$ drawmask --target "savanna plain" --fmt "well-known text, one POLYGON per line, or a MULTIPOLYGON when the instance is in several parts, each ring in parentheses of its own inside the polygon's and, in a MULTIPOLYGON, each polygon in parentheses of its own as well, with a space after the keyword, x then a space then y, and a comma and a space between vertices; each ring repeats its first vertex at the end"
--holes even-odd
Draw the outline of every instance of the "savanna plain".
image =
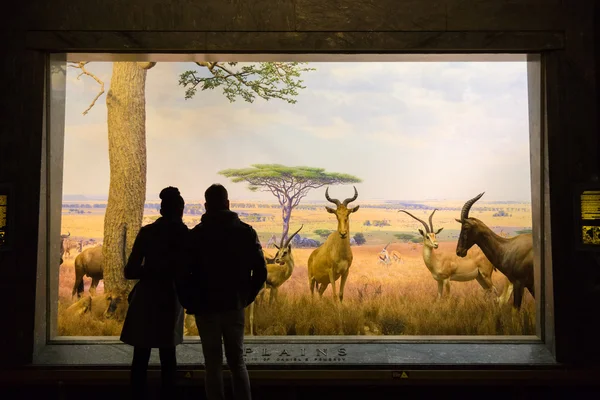
MULTIPOLYGON (((423 247, 418 230, 422 225, 405 214, 397 212, 399 208, 382 203, 369 205, 361 204, 360 210, 350 216, 350 237, 362 232, 365 243, 352 246, 353 258, 342 304, 334 303, 330 286, 320 299, 317 293, 312 299, 308 284, 307 260, 314 248, 292 248, 295 264, 291 278, 280 287, 277 302, 269 304, 267 292, 264 302, 257 302, 255 313, 255 336, 327 335, 392 336, 402 335, 536 335, 535 301, 527 291, 520 312, 514 312, 510 304, 498 305, 493 295, 486 294, 476 281, 452 282, 449 296, 437 300, 437 283, 425 265, 422 256, 423 247), (388 264, 379 262, 379 254, 387 244, 387 252, 397 251, 401 258, 388 264)), ((75 279, 74 261, 79 251, 71 251, 59 268, 58 309, 58 336, 119 336, 122 324, 119 319, 103 319, 106 301, 103 297, 104 288, 102 280, 91 300, 92 307, 87 313, 73 313, 66 310, 78 300, 71 296, 75 279)), ((471 211, 470 216, 480 219, 499 235, 509 237, 531 229, 531 205, 527 203, 480 202, 471 211)), ((445 228, 438 236, 440 252, 455 252, 460 226, 455 220, 460 214, 461 202, 445 201, 419 202, 419 208, 405 208, 420 219, 427 220, 433 208, 437 208, 433 221, 435 229, 445 228)), ((271 237, 281 235, 281 209, 256 202, 239 202, 243 207, 232 204, 232 209, 257 230, 267 254, 274 255, 277 249, 266 245, 271 237)), ((320 203, 293 210, 290 226, 290 233, 303 226, 299 235, 323 242, 328 231, 335 231, 337 227, 335 216, 326 212, 320 203)), ((102 241, 104 209, 91 207, 84 213, 74 213, 63 207, 62 233, 70 232, 73 239, 102 241)), ((494 271, 492 281, 500 294, 508 280, 498 271, 494 271)), ((159 217, 156 210, 145 208, 144 225, 159 217)), ((197 336, 197 330, 191 318, 186 318, 186 335, 197 336)), ((200 216, 185 214, 184 221, 191 227, 199 222, 200 216)), ((84 296, 89 296, 90 278, 84 277, 84 296)))

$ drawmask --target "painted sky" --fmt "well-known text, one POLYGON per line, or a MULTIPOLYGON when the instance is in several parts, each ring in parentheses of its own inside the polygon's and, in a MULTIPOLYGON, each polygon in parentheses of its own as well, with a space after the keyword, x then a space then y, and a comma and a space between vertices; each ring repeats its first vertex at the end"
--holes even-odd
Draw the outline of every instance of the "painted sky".
MULTIPOLYGON (((232 199, 275 200, 269 193, 250 193, 243 183, 234 184, 216 173, 225 168, 241 168, 260 163, 315 166, 358 176, 364 181, 357 185, 360 200, 393 200, 466 199, 486 190, 486 200, 530 201, 529 147, 526 62, 380 62, 310 63, 316 70, 304 74, 305 89, 300 92, 296 104, 258 99, 252 104, 239 100, 231 104, 219 90, 200 92, 192 100, 184 100, 184 88, 178 85, 179 74, 187 69, 203 69, 192 63, 164 63, 148 71, 147 80, 147 141, 148 153, 147 200, 155 200, 163 186, 178 186, 187 201, 202 199, 205 188, 216 181, 226 185, 232 199)), ((106 97, 102 96, 88 115, 81 115, 98 91, 98 84, 86 75, 77 80, 78 70, 69 67, 67 81, 64 195, 102 196, 108 194, 109 180, 106 97)), ((89 63, 86 68, 99 76, 109 89, 112 63, 89 63)), ((352 186, 340 186, 330 189, 332 196, 344 198, 352 194, 352 186)), ((323 188, 311 192, 306 200, 324 200, 323 188)))

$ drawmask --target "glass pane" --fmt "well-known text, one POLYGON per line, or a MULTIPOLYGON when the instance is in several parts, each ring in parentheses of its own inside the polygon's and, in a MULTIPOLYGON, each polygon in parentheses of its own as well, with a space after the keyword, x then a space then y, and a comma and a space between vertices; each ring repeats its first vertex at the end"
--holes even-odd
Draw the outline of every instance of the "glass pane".
MULTIPOLYGON (((536 335, 535 301, 526 288, 519 313, 512 312, 512 288, 504 274, 508 266, 488 260, 503 244, 516 237, 531 249, 532 224, 527 79, 527 62, 422 62, 204 63, 71 63, 67 71, 61 239, 64 251, 60 268, 58 295, 58 336, 119 336, 128 302, 123 296, 118 304, 114 298, 132 287, 122 277, 122 268, 139 228, 160 218, 160 191, 167 186, 177 186, 186 202, 184 221, 190 229, 200 223, 204 210, 203 190, 216 181, 228 188, 232 210, 257 231, 268 260, 269 284, 254 306, 253 333, 257 336, 352 336, 371 337, 425 335, 536 335), (472 222, 458 246, 464 202, 484 192, 467 214, 472 222), (467 247, 490 234, 485 255, 475 243, 463 258, 457 247, 467 247), (482 233, 475 234, 476 224, 489 228, 482 233), (328 271, 333 267, 335 284, 331 286, 328 271)), ((192 316, 185 320, 186 336, 198 335, 192 316)), ((247 333, 251 334, 248 314, 247 333)))

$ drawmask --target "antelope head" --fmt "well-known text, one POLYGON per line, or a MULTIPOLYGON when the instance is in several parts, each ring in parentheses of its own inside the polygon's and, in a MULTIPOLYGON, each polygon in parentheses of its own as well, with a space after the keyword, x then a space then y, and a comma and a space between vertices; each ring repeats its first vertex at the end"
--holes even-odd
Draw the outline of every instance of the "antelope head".
POLYGON ((424 221, 420 219, 408 212, 404 210, 399 210, 399 212, 403 212, 407 214, 414 219, 422 223, 425 229, 425 232, 421 229, 418 230, 423 238, 423 244, 434 249, 438 249, 439 245, 437 241, 436 235, 440 233, 443 229, 442 227, 436 231, 434 231, 432 220, 433 216, 437 209, 434 209, 432 213, 430 214, 429 219, 429 225, 424 221))
POLYGON ((358 196, 357 190, 354 186, 354 196, 346 199, 341 203, 338 199, 332 199, 328 194, 328 187, 326 190, 325 196, 328 201, 336 205, 336 209, 331 208, 326 206, 326 210, 330 213, 335 214, 338 222, 338 226, 337 230, 342 240, 348 238, 349 226, 349 215, 357 211, 360 206, 358 206, 351 208, 347 207, 349 203, 356 200, 358 196))
POLYGON ((284 245, 283 240, 283 236, 280 246, 274 245, 278 250, 275 256, 274 261, 276 264, 283 265, 289 260, 291 259, 291 244, 292 240, 298 233, 303 227, 303 224, 299 229, 290 236, 288 238, 284 245))
POLYGON ((61 233, 61 238, 64 239, 69 238, 70 236, 70 230, 67 235, 62 235, 61 233))
POLYGON ((468 251, 475 243, 477 233, 477 220, 469 217, 469 212, 473 204, 483 196, 485 192, 483 192, 465 203, 461 211, 460 219, 455 220, 461 224, 461 229, 457 245, 456 252, 457 256, 461 257, 465 257, 468 251))

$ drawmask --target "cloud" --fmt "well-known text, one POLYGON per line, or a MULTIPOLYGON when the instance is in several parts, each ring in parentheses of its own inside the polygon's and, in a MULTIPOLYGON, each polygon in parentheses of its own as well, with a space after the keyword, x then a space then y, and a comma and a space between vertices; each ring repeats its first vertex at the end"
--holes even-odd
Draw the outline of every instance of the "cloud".
POLYGON ((354 127, 350 124, 340 117, 332 117, 330 123, 326 125, 314 126, 307 126, 300 128, 307 132, 316 137, 323 139, 338 139, 351 136, 354 131, 354 127))

